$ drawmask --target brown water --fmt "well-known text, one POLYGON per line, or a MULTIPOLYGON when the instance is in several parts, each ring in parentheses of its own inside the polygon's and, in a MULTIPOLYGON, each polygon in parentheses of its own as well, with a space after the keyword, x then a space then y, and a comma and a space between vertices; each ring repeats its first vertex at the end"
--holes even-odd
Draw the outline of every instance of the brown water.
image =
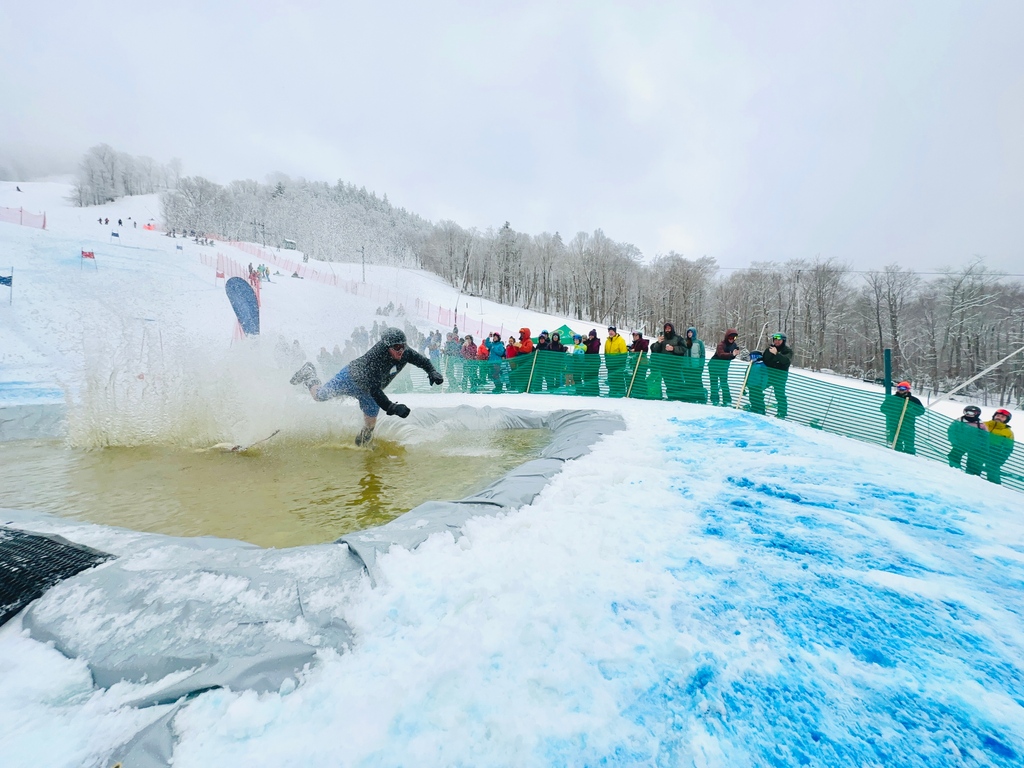
POLYGON ((245 540, 266 547, 283 547, 326 542, 347 533, 384 523, 427 500, 455 500, 478 491, 509 470, 535 457, 551 437, 548 430, 506 430, 482 432, 465 431, 445 436, 444 441, 405 446, 378 438, 370 451, 347 444, 309 444, 276 439, 247 453, 198 452, 166 447, 114 448, 86 451, 71 449, 53 441, 19 441, 0 444, 0 461, 5 479, 0 488, 0 507, 37 510, 96 523, 179 536, 207 535, 245 540))

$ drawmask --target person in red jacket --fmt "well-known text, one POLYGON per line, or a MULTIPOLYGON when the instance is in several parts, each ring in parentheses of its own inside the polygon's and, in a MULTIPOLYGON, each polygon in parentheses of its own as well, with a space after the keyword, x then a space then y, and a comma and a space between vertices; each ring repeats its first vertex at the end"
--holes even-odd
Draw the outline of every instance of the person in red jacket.
POLYGON ((601 341, 595 329, 591 329, 583 342, 585 352, 579 366, 580 377, 578 383, 579 394, 591 396, 597 396, 599 392, 598 382, 601 360, 600 361, 601 341))
POLYGON ((533 360, 527 357, 534 352, 534 345, 530 335, 530 328, 524 327, 519 330, 519 338, 513 342, 515 351, 515 361, 510 364, 510 382, 512 390, 522 392, 526 390, 533 360))
POLYGON ((631 335, 632 339, 627 349, 629 353, 628 376, 629 380, 628 384, 627 395, 634 397, 645 397, 647 389, 647 356, 649 352, 650 340, 644 338, 641 331, 633 331, 631 335))
POLYGON ((480 369, 476 364, 477 354, 477 347, 472 335, 467 334, 461 349, 461 356, 463 359, 464 374, 462 383, 464 391, 476 391, 480 382, 481 384, 479 375, 480 369))
POLYGON ((530 329, 526 327, 519 329, 519 338, 515 344, 518 355, 531 354, 534 350, 534 345, 530 333, 530 329))
POLYGON ((722 341, 718 343, 714 354, 709 362, 710 396, 711 405, 721 405, 727 407, 732 406, 732 399, 728 381, 729 365, 739 354, 739 347, 737 343, 738 333, 735 329, 728 329, 722 341), (721 403, 720 401, 719 392, 721 392, 721 403))

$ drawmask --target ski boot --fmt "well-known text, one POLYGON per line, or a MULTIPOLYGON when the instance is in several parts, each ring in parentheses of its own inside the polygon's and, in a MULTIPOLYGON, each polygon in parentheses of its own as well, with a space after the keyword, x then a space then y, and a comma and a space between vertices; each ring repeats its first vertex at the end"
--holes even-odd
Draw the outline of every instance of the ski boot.
POLYGON ((364 427, 357 435, 355 439, 355 446, 361 447, 367 444, 372 440, 373 434, 373 430, 370 428, 364 427))
POLYGON ((301 385, 308 388, 314 386, 319 386, 321 383, 317 376, 315 367, 311 363, 307 362, 290 378, 290 384, 295 385, 301 385))

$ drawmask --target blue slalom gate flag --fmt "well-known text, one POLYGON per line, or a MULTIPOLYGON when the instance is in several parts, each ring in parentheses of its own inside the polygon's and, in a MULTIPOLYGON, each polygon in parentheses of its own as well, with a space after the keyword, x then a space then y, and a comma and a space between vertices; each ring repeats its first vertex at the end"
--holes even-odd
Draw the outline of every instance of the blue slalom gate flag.
POLYGON ((112 232, 111 235, 111 237, 118 237, 119 239, 119 233, 117 232, 112 232))
POLYGON ((9 276, 0 276, 0 286, 4 286, 13 287, 13 275, 9 276))
POLYGON ((176 245, 176 250, 183 251, 183 246, 181 245, 176 245))

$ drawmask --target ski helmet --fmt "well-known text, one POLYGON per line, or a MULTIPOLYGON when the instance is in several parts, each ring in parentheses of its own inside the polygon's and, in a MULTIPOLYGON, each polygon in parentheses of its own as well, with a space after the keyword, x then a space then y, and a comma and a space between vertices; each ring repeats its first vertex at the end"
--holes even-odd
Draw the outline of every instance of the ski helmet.
POLYGON ((1003 409, 997 409, 993 415, 993 420, 996 415, 1000 415, 1005 416, 1007 424, 1011 419, 1011 414, 1009 410, 1003 409))
POLYGON ((388 347, 407 343, 406 335, 403 331, 397 328, 387 328, 381 336, 381 341, 385 343, 388 347))
POLYGON ((776 333, 772 335, 772 340, 781 340, 786 343, 787 339, 786 334, 779 332, 781 333, 776 333))
POLYGON ((763 356, 761 352, 757 351, 750 351, 749 356, 751 361, 754 362, 761 360, 763 356))
POLYGON ((976 418, 980 417, 981 413, 981 408, 975 405, 970 405, 965 407, 963 411, 964 415, 971 417, 976 418))
POLYGON ((911 388, 911 385, 909 381, 902 381, 897 384, 897 389, 900 390, 904 389, 910 392, 911 388))

